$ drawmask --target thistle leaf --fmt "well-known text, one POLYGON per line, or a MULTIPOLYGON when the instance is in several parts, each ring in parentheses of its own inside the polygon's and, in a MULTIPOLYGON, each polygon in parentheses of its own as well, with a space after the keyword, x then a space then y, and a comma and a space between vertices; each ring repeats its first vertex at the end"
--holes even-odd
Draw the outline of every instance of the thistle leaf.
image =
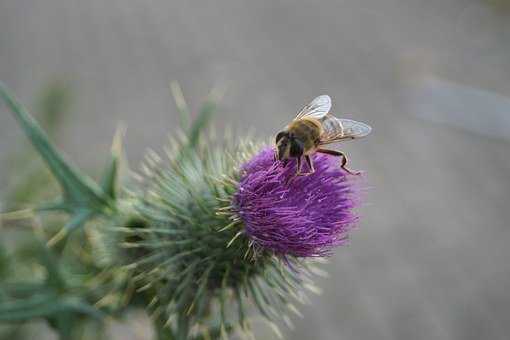
POLYGON ((63 309, 77 314, 86 315, 93 318, 97 320, 103 320, 106 315, 105 313, 91 305, 83 301, 75 299, 68 299, 61 302, 60 304, 63 309))
POLYGON ((117 195, 117 187, 118 169, 119 161, 116 156, 112 154, 112 157, 103 174, 100 185, 105 194, 111 199, 115 199, 117 195))
POLYGON ((34 247, 35 251, 34 255, 38 258, 40 263, 46 269, 46 277, 43 282, 33 283, 16 282, 8 284, 0 282, 0 290, 4 295, 1 300, 0 307, 0 322, 22 322, 31 320, 35 318, 44 318, 62 334, 67 334, 73 327, 72 322, 82 315, 93 319, 102 320, 105 316, 103 312, 89 304, 76 288, 66 281, 66 273, 61 263, 54 253, 41 242, 37 242, 34 247))
POLYGON ((190 111, 185 99, 181 88, 178 82, 171 82, 170 87, 177 108, 179 113, 180 119, 180 126, 182 130, 186 130, 189 125, 190 115, 190 111))
POLYGON ((69 231, 82 226, 86 221, 92 218, 95 214, 95 212, 91 210, 84 209, 82 210, 76 210, 69 221, 66 223, 64 229, 69 231))
POLYGON ((71 300, 72 299, 63 299, 53 294, 49 293, 42 296, 38 296, 36 295, 30 298, 10 303, 5 303, 0 306, 0 322, 6 322, 27 321, 36 318, 50 318, 64 312, 71 313, 75 313, 92 317, 96 319, 100 320, 105 316, 102 312, 88 304, 84 302, 71 300))
POLYGON ((63 157, 50 142, 48 137, 36 121, 14 97, 0 81, 0 96, 5 102, 22 128, 34 147, 42 157, 61 186, 63 193, 62 202, 51 206, 47 206, 42 209, 47 210, 63 210, 69 213, 73 217, 67 226, 70 230, 80 226, 94 215, 101 213, 107 208, 113 208, 112 201, 104 191, 90 178, 82 173, 63 157))
POLYGON ((57 309, 57 297, 52 294, 38 294, 29 298, 13 302, 4 302, 0 307, 0 321, 3 322, 23 321, 38 317, 44 317, 54 313, 57 309))
POLYGON ((65 289, 67 285, 59 267, 59 264, 55 256, 51 250, 43 244, 39 242, 36 243, 38 257, 41 261, 41 263, 45 268, 47 272, 47 277, 46 281, 48 286, 53 288, 56 290, 61 290, 65 289))
POLYGON ((122 145, 122 141, 123 129, 119 128, 116 132, 113 141, 111 149, 111 158, 106 168, 100 183, 101 187, 103 191, 110 199, 114 200, 117 198, 118 188, 118 182, 122 156, 123 152, 122 145))
POLYGON ((199 114, 192 124, 189 131, 189 148, 195 148, 205 127, 209 124, 212 116, 216 109, 216 103, 211 99, 204 103, 204 104, 199 112, 199 114))

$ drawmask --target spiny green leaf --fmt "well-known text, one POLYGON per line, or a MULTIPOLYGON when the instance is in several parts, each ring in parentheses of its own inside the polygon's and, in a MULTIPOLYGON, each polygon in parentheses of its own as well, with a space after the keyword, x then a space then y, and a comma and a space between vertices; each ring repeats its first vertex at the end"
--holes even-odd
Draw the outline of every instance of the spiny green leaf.
POLYGON ((80 226, 90 217, 98 213, 103 212, 105 208, 112 207, 112 202, 102 189, 91 179, 76 168, 61 155, 50 142, 48 137, 36 121, 13 96, 4 85, 0 81, 0 96, 8 106, 35 148, 44 160, 59 183, 63 191, 62 203, 51 207, 55 209, 63 210, 74 216, 69 226, 74 228, 80 226))
POLYGON ((76 210, 73 215, 71 219, 67 222, 64 228, 67 230, 72 230, 81 226, 88 220, 92 218, 96 213, 95 211, 83 209, 84 210, 76 210))
POLYGON ((5 249, 3 245, 1 243, 0 245, 0 279, 4 278, 4 277, 8 274, 10 262, 9 264, 9 258, 5 249))
POLYGON ((123 154, 122 142, 123 130, 122 128, 118 128, 115 134, 112 145, 111 150, 111 158, 107 167, 104 173, 100 184, 103 191, 110 199, 114 200, 117 198, 119 177, 120 176, 123 154))
POLYGON ((45 284, 39 283, 17 282, 13 283, 3 283, 0 285, 1 289, 1 292, 5 294, 5 296, 18 297, 24 297, 36 293, 44 291, 47 288, 45 284))
POLYGON ((208 336, 203 335, 199 335, 195 337, 192 338, 192 340, 201 340, 216 339, 220 339, 222 335, 222 331, 228 334, 232 333, 235 329, 235 326, 232 324, 226 324, 222 326, 217 326, 211 327, 207 330, 208 336))
POLYGON ((48 294, 37 294, 29 298, 8 302, 3 302, 0 306, 0 321, 22 321, 34 318, 47 316, 53 313, 57 310, 56 307, 57 298, 54 294, 50 293, 48 294))
POLYGON ((76 318, 72 315, 68 313, 64 313, 60 312, 62 313, 58 313, 49 320, 50 325, 57 331, 59 336, 59 340, 73 340, 73 330, 75 323, 76 318))
MULTIPOLYGON (((7 190, 6 209, 11 210, 16 209, 21 205, 29 203, 32 204, 40 201, 41 197, 47 197, 47 194, 55 191, 55 184, 51 178, 51 173, 38 159, 34 159, 33 152, 28 152, 25 150, 17 150, 19 151, 9 157, 10 168, 15 170, 18 178, 13 181, 10 189, 7 190)), ((66 81, 62 79, 54 79, 44 85, 38 96, 36 104, 41 125, 45 127, 47 135, 51 138, 55 138, 63 119, 69 112, 72 100, 71 95, 70 84, 66 81)))
POLYGON ((39 258, 42 264, 45 268, 47 272, 47 279, 46 279, 48 286, 57 290, 65 289, 66 285, 65 279, 63 277, 59 267, 59 264, 55 256, 48 247, 41 243, 37 243, 38 249, 39 258))
POLYGON ((178 315, 177 324, 177 329, 176 340, 185 340, 190 338, 188 336, 190 328, 189 320, 186 316, 182 315, 178 315))
POLYGON ((189 131, 189 148, 195 148, 204 129, 209 123, 211 118, 213 114, 216 109, 216 103, 209 99, 202 107, 197 117, 193 122, 189 131))
POLYGON ((180 126, 183 131, 187 129, 189 125, 190 115, 190 111, 185 99, 181 88, 178 82, 171 82, 170 87, 176 105, 179 113, 180 119, 180 126))
POLYGON ((116 156, 112 155, 112 157, 104 173, 100 184, 104 192, 109 198, 114 199, 116 198, 117 194, 118 163, 119 161, 116 156))
POLYGON ((69 300, 64 300, 61 304, 63 308, 74 313, 86 315, 93 318, 98 320, 102 320, 106 315, 102 311, 83 301, 75 299, 67 299, 69 300))
POLYGON ((3 303, 0 307, 0 322, 6 322, 27 321, 36 318, 48 318, 54 316, 58 313, 64 312, 69 313, 75 313, 92 317, 100 320, 105 316, 102 312, 84 302, 77 300, 61 298, 54 294, 50 293, 45 295, 36 295, 30 298, 17 301, 10 303, 3 303))

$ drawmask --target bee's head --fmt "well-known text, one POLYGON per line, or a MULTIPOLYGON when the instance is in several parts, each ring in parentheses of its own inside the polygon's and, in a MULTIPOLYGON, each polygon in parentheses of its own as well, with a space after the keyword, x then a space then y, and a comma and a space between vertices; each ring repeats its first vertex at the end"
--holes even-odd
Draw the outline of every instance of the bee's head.
POLYGON ((283 131, 278 133, 275 140, 276 144, 276 151, 275 158, 280 161, 283 160, 302 156, 303 152, 303 143, 291 133, 287 131, 283 131))
POLYGON ((275 142, 276 148, 276 152, 275 156, 277 160, 282 160, 287 159, 289 158, 290 150, 290 136, 289 132, 285 131, 281 131, 276 135, 275 142))

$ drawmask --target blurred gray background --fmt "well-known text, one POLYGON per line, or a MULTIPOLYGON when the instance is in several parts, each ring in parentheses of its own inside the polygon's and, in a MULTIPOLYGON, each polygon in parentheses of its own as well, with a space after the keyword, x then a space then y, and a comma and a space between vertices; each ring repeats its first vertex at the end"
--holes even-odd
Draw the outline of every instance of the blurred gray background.
MULTIPOLYGON (((249 127, 260 137, 267 138, 289 121, 300 107, 315 96, 326 92, 334 99, 334 113, 370 123, 374 129, 370 138, 341 146, 351 157, 351 168, 367 170, 369 187, 360 227, 352 233, 351 244, 338 250, 327 267, 332 277, 318 280, 324 294, 312 297, 312 304, 302 308, 304 319, 296 321, 296 329, 284 331, 288 339, 354 340, 417 339, 510 339, 510 69, 510 5, 508 1, 472 0, 287 0, 183 1, 161 0, 0 0, 0 77, 30 109, 39 91, 53 79, 66 79, 74 94, 72 113, 64 118, 57 145, 81 167, 94 170, 104 163, 114 130, 120 120, 128 126, 125 142, 131 164, 134 168, 148 146, 160 150, 177 124, 177 113, 169 89, 170 80, 179 81, 190 104, 196 109, 212 87, 219 85, 227 88, 215 123, 220 129, 229 123, 242 133, 249 127)), ((27 147, 26 140, 4 105, 0 111, 0 194, 8 191, 18 174, 7 165, 10 155, 27 147)), ((116 325, 111 338, 148 339, 148 334, 116 325)))

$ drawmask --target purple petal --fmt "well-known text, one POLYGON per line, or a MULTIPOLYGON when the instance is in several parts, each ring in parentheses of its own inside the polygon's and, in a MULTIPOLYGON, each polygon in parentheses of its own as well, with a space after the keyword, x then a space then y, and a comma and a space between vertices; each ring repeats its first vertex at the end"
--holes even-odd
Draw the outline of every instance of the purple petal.
POLYGON ((256 245, 280 255, 290 255, 300 257, 324 256, 330 255, 333 247, 344 244, 347 238, 347 232, 354 227, 358 219, 354 210, 360 203, 359 181, 356 176, 349 175, 340 168, 340 160, 336 157, 320 154, 312 155, 315 167, 315 173, 307 176, 294 177, 296 170, 296 162, 291 160, 285 168, 281 162, 274 160, 274 149, 266 148, 241 167, 243 173, 238 191, 234 198, 234 205, 245 226, 245 231, 256 245))

